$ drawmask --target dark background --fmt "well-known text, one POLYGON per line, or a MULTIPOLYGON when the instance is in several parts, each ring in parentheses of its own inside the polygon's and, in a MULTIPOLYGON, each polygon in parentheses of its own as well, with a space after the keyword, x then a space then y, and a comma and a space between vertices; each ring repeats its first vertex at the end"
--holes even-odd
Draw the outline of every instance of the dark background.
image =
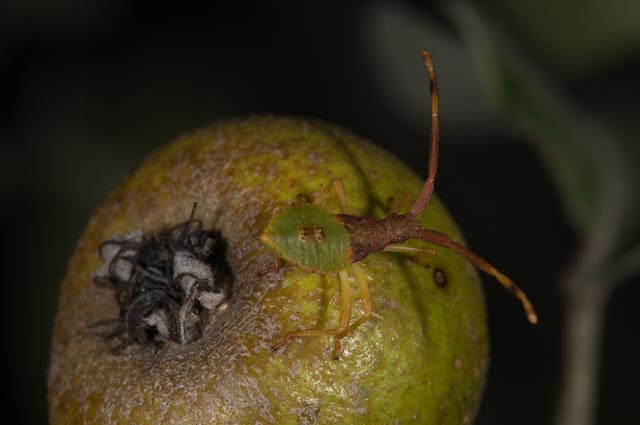
MULTIPOLYGON (((346 128, 387 148, 422 175, 426 173, 428 119, 427 76, 420 61, 419 48, 431 48, 439 74, 442 106, 440 167, 436 189, 462 228, 472 248, 501 267, 525 288, 538 309, 542 322, 534 328, 526 324, 517 302, 486 278, 492 342, 490 374, 477 424, 543 424, 551 421, 559 384, 562 311, 563 303, 557 281, 578 242, 560 207, 559 196, 529 140, 487 101, 452 27, 442 13, 429 3, 399 2, 416 20, 428 22, 431 30, 413 36, 416 49, 396 46, 412 55, 399 64, 388 61, 397 52, 380 2, 268 2, 239 6, 178 3, 60 0, 55 2, 33 1, 3 3, 0 13, 0 180, 6 268, 3 285, 3 376, 8 395, 2 396, 4 423, 46 423, 46 379, 49 343, 58 290, 69 255, 91 213, 112 188, 152 150, 181 133, 223 118, 258 113, 271 113, 320 118, 346 128), (410 64, 417 85, 409 84, 392 71, 410 64)), ((640 373, 633 366, 640 353, 635 312, 640 286, 627 284, 614 293, 607 318, 597 413, 600 423, 640 423, 635 401, 640 373)), ((637 58, 572 78, 558 78, 571 93, 596 93, 601 79, 637 77, 637 58)), ((514 37, 523 37, 513 23, 514 37)), ((509 27, 509 15, 501 17, 509 27)))

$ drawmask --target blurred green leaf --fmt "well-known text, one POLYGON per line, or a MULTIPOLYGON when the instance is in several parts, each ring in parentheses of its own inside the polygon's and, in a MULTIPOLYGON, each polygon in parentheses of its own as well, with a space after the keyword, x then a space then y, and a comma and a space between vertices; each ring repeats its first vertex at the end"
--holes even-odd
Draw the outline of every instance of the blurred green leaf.
POLYGON ((640 244, 640 217, 636 213, 640 208, 640 197, 635 195, 640 175, 636 167, 637 150, 632 142, 613 133, 595 114, 583 110, 533 64, 527 61, 522 49, 515 49, 511 42, 512 38, 497 23, 465 3, 458 2, 450 9, 451 15, 492 95, 501 108, 522 128, 527 132, 539 150, 559 189, 567 214, 580 236, 584 238, 586 262, 596 267, 606 264, 615 254, 626 255, 620 251, 630 251, 640 244))
POLYGON ((517 32, 520 36, 556 68, 566 74, 579 74, 583 75, 587 72, 596 72, 605 65, 614 62, 624 62, 631 52, 637 52, 640 47, 640 2, 636 0, 611 0, 604 2, 600 0, 491 0, 487 3, 506 20, 510 22, 512 35, 517 32))

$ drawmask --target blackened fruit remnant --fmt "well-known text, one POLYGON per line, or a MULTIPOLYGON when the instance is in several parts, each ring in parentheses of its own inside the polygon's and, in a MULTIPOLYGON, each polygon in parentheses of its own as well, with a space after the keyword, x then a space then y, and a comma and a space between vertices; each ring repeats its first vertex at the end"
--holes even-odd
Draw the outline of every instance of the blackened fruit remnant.
POLYGON ((143 234, 142 229, 121 237, 104 241, 99 250, 103 263, 94 276, 94 282, 100 286, 105 286, 113 289, 120 309, 118 319, 114 320, 116 327, 107 337, 120 339, 120 343, 112 349, 116 353, 134 343, 142 345, 161 345, 166 342, 185 344, 200 338, 204 329, 217 309, 225 305, 231 295, 232 281, 230 269, 224 259, 223 245, 217 233, 210 230, 203 230, 201 221, 193 219, 195 204, 191 219, 159 234, 143 234))

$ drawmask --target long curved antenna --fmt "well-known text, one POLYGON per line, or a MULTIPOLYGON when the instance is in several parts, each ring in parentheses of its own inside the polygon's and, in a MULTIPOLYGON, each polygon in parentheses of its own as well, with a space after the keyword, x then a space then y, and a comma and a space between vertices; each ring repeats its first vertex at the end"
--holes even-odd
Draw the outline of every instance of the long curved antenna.
POLYGON ((476 267, 488 274, 495 277, 499 283, 511 292, 514 296, 520 300, 527 316, 528 320, 533 324, 537 323, 538 319, 534 308, 524 292, 509 278, 500 272, 493 266, 468 248, 454 241, 446 235, 434 230, 420 229, 418 238, 427 242, 446 248, 450 249, 476 267))
POLYGON ((428 170, 428 175, 421 191, 413 205, 409 213, 414 216, 417 216, 423 212, 429 202, 434 190, 435 179, 437 172, 438 157, 439 137, 439 95, 435 71, 432 59, 430 54, 427 50, 423 50, 422 54, 425 66, 429 74, 430 84, 431 118, 430 147, 428 170))

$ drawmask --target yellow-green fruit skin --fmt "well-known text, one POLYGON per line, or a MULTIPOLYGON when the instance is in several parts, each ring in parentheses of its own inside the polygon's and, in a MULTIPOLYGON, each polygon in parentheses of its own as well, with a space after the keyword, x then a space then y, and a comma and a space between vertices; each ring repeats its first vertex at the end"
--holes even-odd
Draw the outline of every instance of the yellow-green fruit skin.
MULTIPOLYGON (((256 423, 381 424, 399 423, 456 424, 473 422, 485 380, 488 346, 485 305, 479 279, 474 268, 449 251, 437 248, 437 256, 418 260, 395 253, 373 253, 362 263, 368 280, 374 312, 370 320, 343 339, 340 360, 332 359, 333 338, 325 337, 292 340, 275 353, 271 348, 288 330, 335 327, 339 313, 339 282, 334 273, 321 274, 290 264, 263 276, 259 273, 273 268, 275 254, 258 239, 272 217, 274 209, 325 187, 334 178, 343 182, 351 215, 385 216, 389 198, 399 199, 406 193, 416 196, 422 180, 388 153, 373 144, 323 122, 277 117, 251 117, 227 121, 184 135, 148 157, 97 209, 75 248, 63 280, 53 335, 48 383, 49 418, 52 424, 97 423, 187 423, 252 424, 256 423), (157 353, 134 345, 118 356, 111 353, 107 341, 92 334, 91 323, 119 315, 113 291, 93 285, 92 276, 101 263, 97 250, 102 241, 142 228, 147 232, 159 231, 186 220, 194 202, 198 202, 197 217, 221 232, 227 243, 226 254, 234 275, 233 297, 227 309, 218 313, 198 341, 185 345, 167 345, 157 353), (446 288, 435 284, 433 270, 442 269, 448 278, 446 288)), ((460 242, 462 236, 437 197, 420 218, 424 226, 444 232, 460 242)), ((353 281, 353 319, 363 314, 355 280, 353 281)), ((329 196, 323 206, 333 213, 340 213, 340 203, 329 196)))

